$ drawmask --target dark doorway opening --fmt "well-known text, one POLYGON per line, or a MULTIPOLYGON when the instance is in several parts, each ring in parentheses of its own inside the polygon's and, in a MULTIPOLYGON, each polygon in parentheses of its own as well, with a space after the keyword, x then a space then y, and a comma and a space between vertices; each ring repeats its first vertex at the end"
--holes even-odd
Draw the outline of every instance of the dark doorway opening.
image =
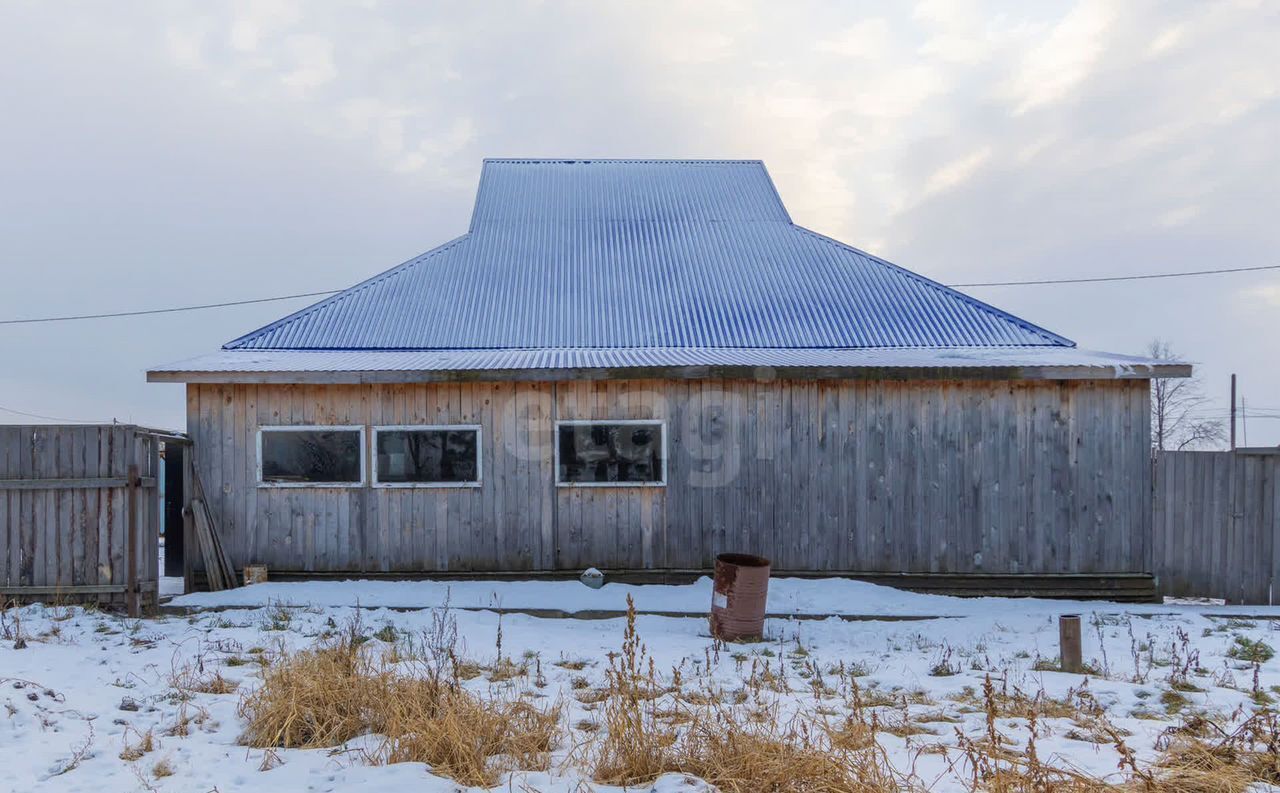
POLYGON ((183 510, 186 500, 183 485, 184 455, 188 453, 188 447, 184 444, 166 442, 164 452, 164 551, 164 569, 162 575, 169 577, 182 577, 184 573, 184 525, 183 510))

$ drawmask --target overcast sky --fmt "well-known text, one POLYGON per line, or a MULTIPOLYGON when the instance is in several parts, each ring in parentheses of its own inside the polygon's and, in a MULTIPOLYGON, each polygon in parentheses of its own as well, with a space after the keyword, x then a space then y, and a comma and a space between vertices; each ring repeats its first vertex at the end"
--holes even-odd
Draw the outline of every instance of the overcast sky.
MULTIPOLYGON (((483 156, 763 158, 795 221, 947 283, 1112 275, 1280 264, 1280 2, 851 3, 458 3, 51 3, 2 1, 0 17, 0 319, 162 307, 348 287, 465 231, 483 156)), ((971 289, 972 294, 1095 349, 1138 354, 1157 335, 1195 363, 1225 416, 1229 373, 1239 373, 1244 399, 1278 417, 1249 420, 1249 444, 1280 443, 1280 271, 1132 283, 971 289)), ((306 304, 298 301, 152 317, 0 327, 0 407, 61 418, 125 420, 179 429, 185 425, 182 386, 145 383, 145 368, 206 351, 306 304)))

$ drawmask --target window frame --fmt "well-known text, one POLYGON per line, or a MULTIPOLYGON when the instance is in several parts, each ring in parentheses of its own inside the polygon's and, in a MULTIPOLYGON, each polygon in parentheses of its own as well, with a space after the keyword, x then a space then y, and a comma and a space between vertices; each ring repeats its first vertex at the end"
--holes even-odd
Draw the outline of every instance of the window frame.
POLYGON ((367 467, 368 449, 365 425, 259 425, 256 434, 256 483, 258 488, 340 488, 347 489, 364 487, 368 476, 367 467), (360 476, 359 481, 343 482, 285 482, 263 481, 263 435, 267 432, 302 432, 304 431, 354 431, 358 433, 360 476))
POLYGON ((554 452, 554 478, 556 487, 658 488, 667 486, 669 461, 667 423, 665 419, 581 419, 577 420, 558 420, 554 422, 553 446, 554 452), (591 426, 594 425, 659 426, 661 433, 661 471, 659 480, 642 482, 583 482, 565 481, 561 479, 560 448, 560 427, 565 426, 591 426))
POLYGON ((483 486, 484 476, 483 429, 480 424, 402 424, 398 425, 377 425, 372 427, 372 442, 369 456, 372 462, 371 485, 376 488, 439 489, 478 488, 483 486), (379 482, 377 460, 378 454, 377 435, 383 430, 393 432, 418 431, 474 431, 476 435, 476 480, 467 482, 379 482))

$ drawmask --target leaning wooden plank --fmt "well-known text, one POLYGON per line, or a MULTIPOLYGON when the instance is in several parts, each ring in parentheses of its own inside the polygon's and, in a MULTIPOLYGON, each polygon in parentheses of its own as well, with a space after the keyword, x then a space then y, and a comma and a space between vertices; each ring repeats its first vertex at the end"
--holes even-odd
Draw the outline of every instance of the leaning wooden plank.
POLYGON ((205 511, 208 524, 212 550, 216 565, 222 578, 223 588, 233 588, 238 584, 235 575, 235 569, 227 552, 222 542, 211 514, 208 510, 208 506, 205 502, 205 511))
POLYGON ((221 571, 221 564, 214 548, 210 521, 206 506, 201 499, 193 499, 191 505, 196 531, 196 537, 205 566, 207 582, 211 591, 219 591, 225 588, 221 571))
POLYGON ((196 539, 200 546, 201 554, 208 570, 209 562, 208 556, 212 549, 211 542, 207 538, 207 530, 208 522, 202 525, 201 520, 196 517, 204 507, 204 495, 200 473, 196 466, 196 457, 198 450, 194 445, 191 450, 190 461, 191 471, 190 508, 196 533, 196 539))
POLYGON ((213 560, 210 551, 210 543, 207 537, 207 526, 202 511, 202 501, 198 498, 193 498, 189 504, 189 508, 192 518, 196 544, 194 550, 198 551, 202 558, 205 569, 208 573, 207 578, 212 589, 214 583, 213 578, 214 572, 210 568, 213 560))
POLYGON ((211 554, 222 580, 223 588, 232 588, 236 587, 235 571, 229 555, 221 541, 206 502, 202 502, 208 530, 207 534, 210 542, 211 554))
POLYGON ((200 511, 197 511, 197 518, 202 512, 205 525, 204 530, 198 533, 202 543, 202 553, 205 559, 211 588, 216 579, 221 584, 217 589, 234 588, 237 584, 233 561, 219 538, 203 488, 202 478, 193 452, 192 459, 192 474, 194 495, 201 505, 200 511))
POLYGON ((234 573, 228 570, 225 564, 215 523, 207 502, 202 502, 202 513, 205 526, 205 535, 209 548, 208 552, 211 570, 215 571, 219 584, 219 589, 228 589, 234 585, 234 573))
POLYGON ((211 521, 211 533, 214 543, 215 552, 219 561, 227 588, 235 588, 238 583, 235 573, 235 567, 228 551, 225 545, 218 534, 211 521))

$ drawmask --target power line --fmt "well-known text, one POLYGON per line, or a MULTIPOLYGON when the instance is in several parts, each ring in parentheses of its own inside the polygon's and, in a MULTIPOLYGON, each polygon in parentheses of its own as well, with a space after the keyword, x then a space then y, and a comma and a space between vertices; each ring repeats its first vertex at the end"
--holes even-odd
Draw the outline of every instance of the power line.
POLYGON ((23 411, 10 408, 4 406, 0 406, 0 411, 26 417, 58 422, 69 423, 104 424, 114 422, 108 422, 80 419, 75 419, 56 417, 23 411))
POLYGON ((109 318, 139 316, 218 308, 279 301, 311 297, 331 295, 343 290, 328 290, 272 297, 196 305, 119 312, 18 319, 0 320, 0 325, 27 324, 109 318))
POLYGON ((946 284, 950 287, 978 287, 1057 284, 1088 283, 1158 279, 1270 270, 1280 269, 1280 265, 1267 265, 1263 266, 1168 273, 1143 274, 1139 275, 1060 279, 1053 279, 1018 281, 970 283, 946 284))
MULTIPOLYGON (((210 309, 333 295, 343 290, 325 290, 270 297, 205 304, 129 311, 0 320, 0 325, 15 325, 141 316, 210 309)), ((955 283, 945 286, 957 288, 1112 282, 1171 278, 1273 270, 1280 270, 1280 265, 1265 266, 1123 276, 993 282, 955 283)))
MULTIPOLYGON (((1229 414, 1227 415, 1188 415, 1189 419, 1201 421, 1220 421, 1227 422, 1231 419, 1229 414)), ((1249 419, 1280 420, 1280 415, 1265 413, 1255 413, 1250 409, 1247 415, 1249 419)))

